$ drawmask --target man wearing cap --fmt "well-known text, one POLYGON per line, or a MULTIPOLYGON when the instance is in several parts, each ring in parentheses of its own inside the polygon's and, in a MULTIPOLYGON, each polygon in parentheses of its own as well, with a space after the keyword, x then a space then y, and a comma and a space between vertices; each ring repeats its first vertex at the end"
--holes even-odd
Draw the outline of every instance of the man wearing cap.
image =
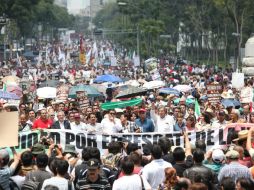
POLYGON ((103 134, 109 134, 122 132, 123 129, 122 126, 120 119, 116 118, 116 111, 114 110, 109 110, 108 114, 106 115, 105 116, 101 123, 101 126, 103 134))
POLYGON ((139 127, 140 127, 140 131, 138 132, 154 132, 154 124, 152 120, 147 118, 146 114, 146 110, 142 108, 139 111, 139 118, 135 120, 135 124, 139 127))
POLYGON ((74 130, 86 130, 86 124, 82 122, 81 123, 81 118, 80 113, 75 113, 74 116, 74 122, 71 123, 71 129, 74 130))
POLYGON ((222 150, 220 149, 216 149, 212 151, 208 151, 206 155, 205 156, 205 160, 203 161, 203 165, 207 167, 208 168, 209 168, 217 174, 219 173, 220 169, 224 166, 225 156, 222 150))
POLYGON ((97 189, 110 190, 111 188, 110 183, 109 183, 107 178, 102 177, 100 174, 100 164, 99 160, 92 158, 94 159, 90 159, 87 163, 87 170, 88 168, 87 175, 83 178, 79 179, 76 185, 76 189, 79 190, 93 189, 97 189))
POLYGON ((14 161, 9 167, 8 165, 10 158, 8 151, 5 149, 1 149, 0 152, 0 186, 5 190, 10 190, 9 183, 9 179, 12 175, 17 167, 19 163, 19 156, 16 152, 14 148, 11 148, 14 156, 14 161))
POLYGON ((248 167, 242 165, 238 162, 239 158, 239 154, 237 151, 233 150, 229 150, 226 154, 227 162, 228 164, 223 167, 220 171, 218 177, 219 182, 221 182, 224 177, 230 177, 236 182, 237 179, 239 178, 243 178, 251 180, 253 180, 253 179, 249 170, 248 167))
POLYGON ((155 106, 153 102, 151 112, 150 110, 151 117, 154 121, 155 123, 155 131, 158 132, 173 132, 174 128, 173 129, 174 124, 174 120, 173 116, 167 115, 167 112, 165 107, 163 106, 159 107, 158 112, 158 116, 155 112, 155 106))
POLYGON ((47 114, 47 113, 46 109, 42 109, 40 112, 40 118, 37 119, 34 123, 32 127, 32 129, 46 129, 50 128, 52 124, 52 120, 50 119, 48 119, 47 114))

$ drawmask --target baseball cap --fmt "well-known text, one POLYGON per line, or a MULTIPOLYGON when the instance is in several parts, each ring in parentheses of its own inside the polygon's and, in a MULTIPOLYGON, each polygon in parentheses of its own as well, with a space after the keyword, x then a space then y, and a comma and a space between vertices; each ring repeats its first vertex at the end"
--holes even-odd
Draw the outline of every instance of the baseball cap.
POLYGON ((37 155, 40 154, 45 153, 45 149, 44 145, 43 145, 39 143, 35 144, 31 149, 31 151, 33 155, 37 155))
POLYGON ((90 159, 87 164, 88 169, 98 169, 100 166, 100 161, 99 163, 98 159, 90 159))
POLYGON ((212 158, 215 163, 220 163, 224 160, 225 156, 222 150, 220 149, 215 149, 212 153, 212 158))
POLYGON ((142 108, 138 111, 141 112, 146 112, 146 109, 142 108))
POLYGON ((232 159, 238 159, 239 157, 239 153, 236 151, 234 150, 230 150, 226 153, 226 157, 232 159))
POLYGON ((80 114, 79 113, 75 113, 74 116, 74 118, 80 118, 80 114))

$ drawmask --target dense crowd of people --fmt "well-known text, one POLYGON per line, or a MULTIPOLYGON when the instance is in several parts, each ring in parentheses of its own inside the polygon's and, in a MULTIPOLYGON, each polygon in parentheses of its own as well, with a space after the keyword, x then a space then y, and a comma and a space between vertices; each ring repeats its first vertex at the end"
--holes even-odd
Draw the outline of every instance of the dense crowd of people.
MULTIPOLYGON (((79 131, 88 134, 142 133, 155 132, 162 134, 180 132, 184 139, 184 146, 174 146, 171 138, 161 137, 155 144, 147 143, 141 148, 135 143, 124 139, 120 141, 113 141, 108 144, 107 151, 103 153, 96 147, 83 146, 82 153, 77 152, 74 145, 69 144, 64 147, 56 143, 49 137, 43 137, 28 150, 18 153, 12 148, 13 159, 7 149, 0 149, 0 189, 8 190, 13 189, 72 190, 76 189, 135 190, 141 189, 150 190, 250 190, 254 189, 254 149, 253 145, 254 127, 239 131, 233 131, 230 135, 230 145, 208 149, 204 139, 190 142, 188 134, 192 132, 226 128, 229 123, 243 124, 254 123, 254 112, 252 112, 253 84, 253 78, 246 78, 242 89, 233 88, 231 83, 232 71, 220 68, 202 65, 177 63, 170 59, 165 58, 157 65, 161 80, 165 82, 165 86, 173 87, 180 84, 187 85, 191 90, 184 90, 176 94, 161 94, 157 88, 149 89, 145 95, 139 95, 143 102, 139 105, 107 110, 101 108, 102 102, 119 102, 116 97, 119 93, 120 85, 107 84, 104 98, 90 98, 85 94, 80 101, 79 97, 75 98, 55 99, 39 99, 34 92, 44 83, 52 79, 52 75, 57 75, 57 86, 69 88, 81 83, 91 85, 96 77, 102 74, 113 74, 128 80, 136 80, 141 85, 152 80, 153 73, 147 73, 140 67, 128 70, 126 66, 109 67, 74 64, 66 65, 62 67, 58 65, 40 64, 36 66, 29 66, 25 63, 19 67, 6 65, 0 68, 1 76, 15 75, 21 79, 28 78, 30 85, 29 89, 24 90, 18 107, 19 115, 19 133, 47 129, 61 130, 65 129, 79 131), (220 100, 212 103, 207 96, 206 86, 210 84, 221 85, 221 100, 234 100, 235 104, 225 104, 220 100), (247 91, 251 101, 247 102, 243 91, 247 91)), ((3 100, 1 104, 1 112, 16 110, 3 100)), ((112 47, 103 46, 105 53, 107 48, 112 49, 112 47)), ((122 62, 127 61, 122 56, 122 62)))

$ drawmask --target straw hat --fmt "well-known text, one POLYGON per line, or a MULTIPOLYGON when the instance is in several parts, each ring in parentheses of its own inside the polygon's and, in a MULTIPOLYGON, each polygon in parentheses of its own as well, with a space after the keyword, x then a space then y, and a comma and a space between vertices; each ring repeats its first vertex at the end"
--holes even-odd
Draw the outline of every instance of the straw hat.
POLYGON ((238 138, 233 140, 235 142, 241 140, 243 140, 247 139, 248 134, 248 130, 243 130, 239 132, 238 133, 238 138))

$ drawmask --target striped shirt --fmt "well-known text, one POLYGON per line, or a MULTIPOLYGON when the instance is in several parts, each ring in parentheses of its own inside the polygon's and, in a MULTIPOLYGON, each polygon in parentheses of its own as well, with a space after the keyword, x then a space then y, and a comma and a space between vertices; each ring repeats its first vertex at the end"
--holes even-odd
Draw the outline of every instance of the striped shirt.
POLYGON ((230 177, 236 182, 238 178, 242 178, 249 179, 253 181, 253 179, 251 175, 250 171, 247 167, 242 165, 237 162, 231 162, 231 163, 222 167, 219 173, 218 178, 219 182, 221 182, 224 177, 230 177))
POLYGON ((79 190, 88 190, 86 189, 93 190, 110 190, 111 188, 110 184, 106 178, 99 176, 99 177, 96 182, 92 182, 87 178, 89 177, 82 178, 84 179, 79 179, 76 185, 76 189, 79 190))

